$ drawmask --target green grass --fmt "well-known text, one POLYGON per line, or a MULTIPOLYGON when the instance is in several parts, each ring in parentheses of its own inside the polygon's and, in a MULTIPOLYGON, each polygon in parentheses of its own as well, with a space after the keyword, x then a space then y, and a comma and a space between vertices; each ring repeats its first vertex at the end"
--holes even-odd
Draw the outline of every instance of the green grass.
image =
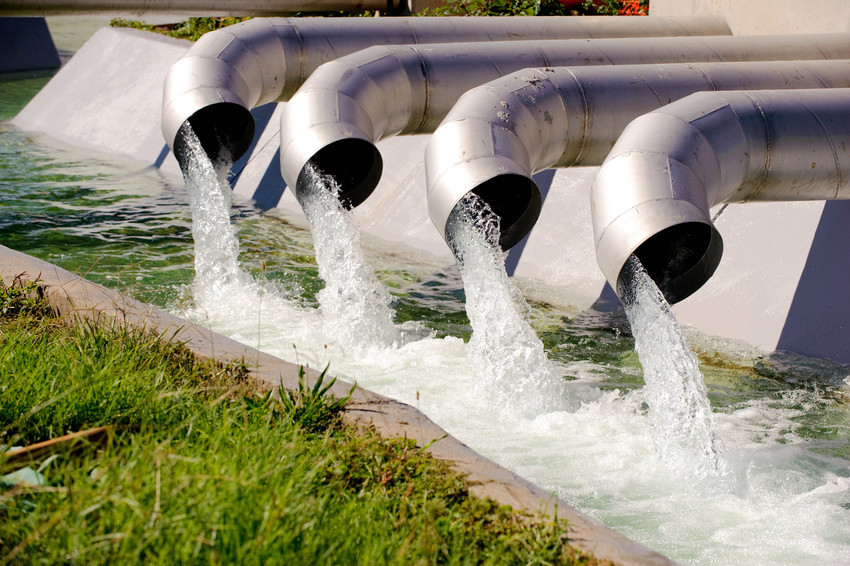
POLYGON ((27 464, 30 484, 8 475, 0 484, 0 563, 145 564, 593 564, 565 542, 566 522, 530 517, 469 494, 466 480, 409 440, 384 438, 343 425, 339 414, 345 401, 327 397, 323 385, 274 395, 260 391, 240 364, 228 366, 197 361, 184 347, 129 330, 68 323, 52 316, 36 285, 21 283, 0 289, 0 444, 27 445, 98 426, 114 427, 96 440, 61 443, 26 462, 14 463, 0 449, 0 477, 27 464))

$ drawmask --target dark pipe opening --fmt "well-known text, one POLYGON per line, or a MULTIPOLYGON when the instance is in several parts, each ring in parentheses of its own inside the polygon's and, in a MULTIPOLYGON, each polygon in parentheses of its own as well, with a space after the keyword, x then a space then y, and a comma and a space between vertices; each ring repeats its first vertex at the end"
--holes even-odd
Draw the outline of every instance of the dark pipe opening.
MULTIPOLYGON (((332 143, 319 150, 308 162, 321 174, 331 176, 340 187, 339 199, 343 206, 349 209, 359 206, 371 195, 380 180, 383 162, 379 151, 372 143, 361 139, 343 139, 332 143)), ((306 165, 300 173, 296 182, 296 195, 301 194, 311 185, 306 165)))
MULTIPOLYGON (((719 233, 712 225, 699 222, 688 222, 669 227, 652 236, 637 248, 634 253, 671 305, 688 297, 704 285, 713 274, 719 264, 723 248, 722 239, 719 233)), ((622 270, 618 279, 618 293, 622 298, 625 290, 621 288, 625 275, 622 270)))
POLYGON ((540 191, 536 184, 529 178, 522 175, 512 174, 505 174, 490 179, 481 184, 472 191, 487 203, 500 219, 500 236, 499 243, 503 250, 508 250, 521 241, 531 230, 539 217, 542 206, 542 200, 540 191))
POLYGON ((207 155, 214 164, 224 159, 233 163, 247 151, 253 139, 254 133, 254 120, 249 110, 235 103, 222 102, 210 105, 200 109, 187 119, 180 128, 174 141, 174 154, 182 168, 185 168, 188 151, 185 133, 188 128, 194 131, 207 155))

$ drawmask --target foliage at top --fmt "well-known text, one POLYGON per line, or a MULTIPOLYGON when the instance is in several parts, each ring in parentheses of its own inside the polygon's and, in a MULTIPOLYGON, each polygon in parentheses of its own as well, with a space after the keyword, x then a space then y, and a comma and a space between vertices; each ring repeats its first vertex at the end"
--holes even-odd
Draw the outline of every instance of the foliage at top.
POLYGON ((569 15, 571 10, 557 0, 448 0, 445 4, 436 8, 423 11, 420 15, 425 16, 519 16, 569 15))
MULTIPOLYGON (((586 0, 582 3, 576 0, 447 0, 444 4, 432 9, 427 9, 415 15, 420 16, 559 16, 582 15, 648 15, 650 0, 586 0)), ((217 17, 194 17, 176 24, 153 25, 138 21, 120 18, 111 19, 110 26, 115 27, 127 27, 160 33, 168 36, 195 41, 204 34, 251 18, 217 17)), ((351 17, 369 17, 377 14, 367 10, 346 11, 315 13, 297 13, 296 16, 351 17)))
POLYGON ((251 18, 223 17, 192 17, 185 21, 175 24, 153 25, 139 21, 120 18, 115 18, 110 21, 110 27, 126 27, 159 33, 167 36, 195 41, 206 33, 244 21, 251 18))
POLYGON ((649 0, 584 0, 583 5, 584 10, 589 14, 604 15, 626 15, 631 16, 648 15, 649 11, 649 0))

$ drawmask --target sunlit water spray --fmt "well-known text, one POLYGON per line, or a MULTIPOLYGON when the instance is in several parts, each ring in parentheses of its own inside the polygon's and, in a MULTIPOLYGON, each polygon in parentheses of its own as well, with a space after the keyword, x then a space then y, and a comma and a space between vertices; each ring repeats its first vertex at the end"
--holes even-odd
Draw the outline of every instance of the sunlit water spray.
POLYGON ((253 281, 238 265, 239 246, 234 225, 230 222, 231 200, 231 189, 227 180, 230 165, 225 162, 214 164, 207 156, 199 140, 191 128, 183 128, 182 132, 187 152, 184 160, 183 173, 189 195, 192 212, 192 231, 195 247, 195 270, 194 295, 196 300, 205 303, 207 298, 219 296, 223 288, 251 285, 253 281))
POLYGON ((256 331, 263 323, 262 310, 269 309, 282 319, 281 331, 305 333, 303 317, 298 316, 299 307, 288 300, 284 291, 274 283, 256 280, 240 266, 238 259, 240 249, 235 226, 231 221, 231 189, 228 179, 230 164, 226 159, 215 164, 210 160, 192 128, 181 129, 187 151, 183 166, 183 174, 189 197, 192 214, 192 233, 194 244, 194 258, 195 276, 192 287, 193 308, 187 314, 200 322, 219 321, 220 328, 232 336, 258 348, 264 346, 261 338, 272 340, 277 338, 256 331), (248 341, 242 337, 256 334, 248 341))
POLYGON ((643 369, 645 384, 644 389, 654 444, 660 457, 671 467, 687 476, 705 477, 726 475, 729 471, 724 457, 722 444, 715 431, 715 421, 696 356, 685 339, 668 303, 637 257, 632 255, 627 262, 621 286, 626 314, 631 326, 637 352, 643 369))
POLYGON ((475 368, 479 368, 481 383, 500 395, 500 403, 532 414, 563 407, 565 400, 565 387, 555 365, 548 360, 542 343, 530 325, 528 304, 506 273, 503 253, 499 245, 499 219, 485 202, 473 193, 469 193, 456 207, 447 227, 449 241, 457 260, 463 281, 466 299, 466 309, 473 331, 466 350, 475 368))
POLYGON ((352 212, 344 208, 339 199, 340 188, 333 178, 322 174, 308 164, 307 177, 309 184, 300 195, 302 206, 311 228, 319 274, 326 284, 317 296, 323 317, 325 333, 340 344, 363 348, 392 346, 404 337, 393 323, 394 312, 390 306, 392 298, 387 288, 377 280, 373 269, 366 261, 361 248, 359 226, 352 212))

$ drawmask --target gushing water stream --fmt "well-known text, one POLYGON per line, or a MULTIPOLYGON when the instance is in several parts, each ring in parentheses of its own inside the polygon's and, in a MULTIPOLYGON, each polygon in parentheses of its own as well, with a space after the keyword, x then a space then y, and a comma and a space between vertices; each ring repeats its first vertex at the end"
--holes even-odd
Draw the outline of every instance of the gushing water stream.
POLYGON ((469 193, 457 206, 447 227, 450 244, 456 257, 463 281, 466 299, 466 309, 473 331, 466 350, 475 367, 481 368, 481 384, 496 396, 495 403, 531 414, 564 407, 566 389, 557 367, 548 360, 542 343, 530 325, 528 305, 518 289, 511 281, 506 273, 503 253, 499 245, 499 219, 485 202, 473 193, 469 193))
POLYGON ((238 264, 239 246, 234 227, 230 220, 231 202, 231 190, 227 179, 229 163, 213 164, 206 155, 199 140, 191 128, 182 129, 187 153, 183 174, 188 190, 192 212, 192 233, 195 244, 195 270, 194 295, 202 303, 208 302, 208 298, 219 296, 223 288, 253 287, 253 279, 242 271, 238 264))
POLYGON ((324 330, 327 336, 345 346, 362 348, 391 346, 404 337, 393 322, 394 313, 390 306, 391 296, 386 287, 378 282, 373 270, 365 260, 360 244, 359 226, 352 213, 343 207, 339 198, 340 188, 332 177, 323 175, 308 164, 307 169, 309 184, 300 196, 303 208, 313 234, 315 251, 320 277, 325 281, 325 288, 319 292, 318 299, 322 313, 324 330))
POLYGON ((259 330, 264 323, 262 316, 264 310, 275 312, 282 332, 305 334, 310 324, 299 315, 300 308, 288 300, 284 291, 274 283, 257 281, 238 264, 239 246, 235 227, 231 221, 231 188, 227 179, 231 163, 211 163, 194 131, 187 127, 183 132, 187 156, 183 171, 191 208, 195 274, 192 288, 195 316, 200 322, 209 324, 211 320, 227 321, 230 332, 238 339, 241 334, 256 334, 249 343, 259 349, 263 347, 259 330))
POLYGON ((715 421, 696 356, 687 342, 664 296, 647 273, 636 256, 632 255, 627 262, 622 286, 624 307, 630 324, 643 370, 645 383, 644 391, 654 444, 661 459, 685 478, 705 478, 711 476, 723 476, 729 473, 721 442, 715 431, 715 421))

